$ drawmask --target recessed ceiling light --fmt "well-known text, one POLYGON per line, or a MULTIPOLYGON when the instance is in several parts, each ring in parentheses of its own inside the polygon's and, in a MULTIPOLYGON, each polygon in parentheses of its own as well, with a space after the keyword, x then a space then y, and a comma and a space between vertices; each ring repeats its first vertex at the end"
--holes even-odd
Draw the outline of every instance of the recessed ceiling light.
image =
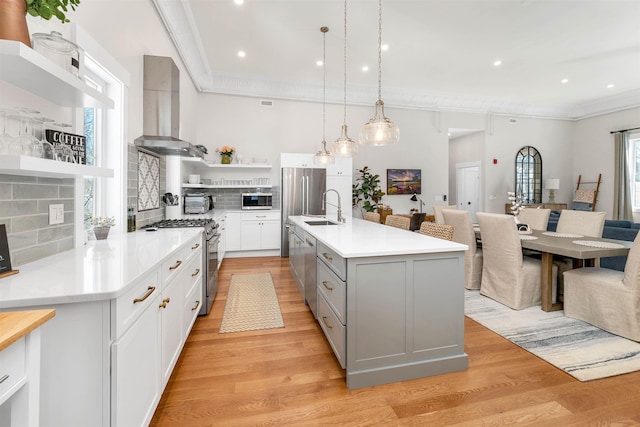
POLYGON ((387 44, 382 44, 381 46, 381 50, 383 51, 387 51, 389 49, 389 45, 387 44))
POLYGON ((234 0, 234 3, 237 5, 242 5, 244 2, 244 0, 234 0))
POLYGON ((241 50, 239 51, 238 51, 237 55, 242 58, 244 58, 246 56, 246 52, 241 50))
POLYGON ((317 66, 320 67, 324 65, 322 64, 324 64, 322 60, 318 60, 316 63, 317 66))
POLYGON ((606 86, 608 87, 606 88, 612 88, 616 85, 612 84, 610 84, 606 86))
POLYGON ((568 83, 569 80, 566 78, 565 78, 561 80, 561 83, 566 84, 564 83, 568 83))
POLYGON ((365 66, 362 67, 362 71, 364 72, 368 72, 369 71, 369 67, 365 65, 365 66))
POLYGON ((498 66, 502 65, 502 61, 500 60, 496 60, 497 61, 494 61, 493 65, 496 67, 500 67, 498 66))

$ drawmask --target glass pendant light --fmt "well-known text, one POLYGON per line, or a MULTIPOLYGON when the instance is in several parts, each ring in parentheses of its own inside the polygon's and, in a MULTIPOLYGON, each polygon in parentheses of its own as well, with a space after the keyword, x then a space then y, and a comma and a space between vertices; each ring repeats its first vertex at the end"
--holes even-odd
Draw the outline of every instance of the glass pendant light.
POLYGON ((333 143, 331 151, 336 157, 352 157, 357 151, 357 144, 347 136, 346 111, 346 98, 347 76, 347 0, 344 0, 344 48, 343 52, 344 66, 344 94, 343 103, 344 107, 343 120, 343 124, 341 128, 341 136, 335 141, 333 143))
POLYGON ((320 30, 323 34, 323 104, 323 128, 322 149, 317 152, 314 157, 314 164, 319 165, 327 165, 335 163, 335 159, 331 152, 327 151, 326 147, 325 132, 326 100, 326 34, 330 29, 327 27, 321 27, 320 30))
POLYGON ((361 128, 359 135, 359 143, 363 145, 368 145, 379 146, 395 144, 399 141, 400 132, 398 126, 385 117, 384 112, 384 104, 381 98, 381 67, 382 23, 382 0, 379 0, 378 43, 378 99, 376 103, 375 116, 361 128))

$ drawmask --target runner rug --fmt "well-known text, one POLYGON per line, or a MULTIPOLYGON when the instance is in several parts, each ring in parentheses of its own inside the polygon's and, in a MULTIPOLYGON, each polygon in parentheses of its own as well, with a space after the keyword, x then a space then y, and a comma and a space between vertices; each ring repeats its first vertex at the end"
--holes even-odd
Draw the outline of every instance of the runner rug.
POLYGON ((231 281, 219 333, 224 333, 277 328, 285 327, 271 275, 270 273, 260 273, 258 274, 235 274, 231 276, 231 281))
POLYGON ((611 334, 584 322, 564 316, 564 311, 544 312, 537 306, 521 310, 514 310, 485 296, 480 295, 479 291, 465 290, 465 314, 472 319, 581 381, 587 381, 640 370, 640 344, 636 342, 611 334))

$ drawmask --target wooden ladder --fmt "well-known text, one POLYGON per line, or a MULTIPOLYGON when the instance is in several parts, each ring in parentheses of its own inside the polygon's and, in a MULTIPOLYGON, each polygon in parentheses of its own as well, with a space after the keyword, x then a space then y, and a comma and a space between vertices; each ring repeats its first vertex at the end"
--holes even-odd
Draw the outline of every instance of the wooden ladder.
POLYGON ((600 188, 602 174, 600 173, 598 176, 597 181, 582 181, 581 179, 581 175, 579 175, 577 182, 576 191, 580 189, 580 185, 583 184, 596 184, 596 187, 594 191, 594 196, 592 202, 591 210, 595 212, 595 209, 599 192, 599 186, 600 188))

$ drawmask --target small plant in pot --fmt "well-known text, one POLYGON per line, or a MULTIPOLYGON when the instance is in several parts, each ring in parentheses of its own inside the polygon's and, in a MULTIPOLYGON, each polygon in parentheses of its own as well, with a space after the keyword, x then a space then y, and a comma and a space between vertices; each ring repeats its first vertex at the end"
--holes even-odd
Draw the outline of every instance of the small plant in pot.
POLYGON ((110 228, 115 225, 115 217, 93 216, 89 216, 86 221, 87 225, 93 229, 95 236, 97 240, 103 240, 107 238, 109 233, 110 228))
POLYGON ((358 174, 352 187, 352 202, 353 206, 360 206, 363 211, 368 212, 373 212, 378 205, 381 199, 386 194, 380 190, 380 180, 378 174, 372 174, 368 166, 364 166, 362 169, 358 170, 358 174))
POLYGON ((0 0, 0 39, 13 40, 20 41, 31 48, 30 38, 26 18, 27 12, 32 16, 39 16, 46 20, 50 20, 54 16, 64 23, 69 21, 66 15, 69 9, 74 10, 81 0, 0 0))

